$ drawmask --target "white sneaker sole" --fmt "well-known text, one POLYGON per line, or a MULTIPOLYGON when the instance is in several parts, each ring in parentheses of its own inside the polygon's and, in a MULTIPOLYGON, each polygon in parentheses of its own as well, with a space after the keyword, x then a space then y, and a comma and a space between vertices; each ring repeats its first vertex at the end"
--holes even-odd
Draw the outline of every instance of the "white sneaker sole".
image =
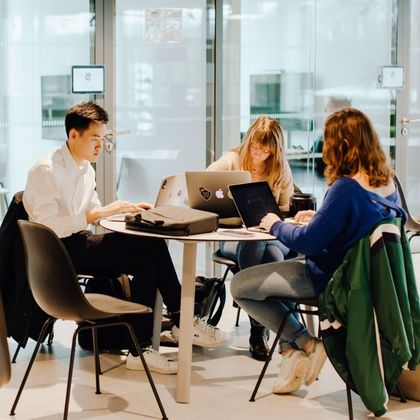
POLYGON ((214 343, 201 343, 197 341, 193 338, 192 343, 194 345, 199 347, 208 348, 214 348, 219 346, 227 342, 228 340, 227 338, 226 340, 214 343))
MULTIPOLYGON (((178 369, 177 368, 172 370, 163 369, 156 367, 148 365, 149 371, 152 372, 156 373, 169 375, 176 374, 178 369)), ((144 368, 142 363, 134 363, 126 362, 126 369, 136 371, 144 371, 144 368)))
POLYGON ((294 370, 289 377, 281 383, 275 383, 273 387, 272 392, 276 394, 280 394, 291 393, 298 390, 302 385, 304 379, 308 371, 310 364, 309 360, 307 358, 303 358, 297 362, 294 370))

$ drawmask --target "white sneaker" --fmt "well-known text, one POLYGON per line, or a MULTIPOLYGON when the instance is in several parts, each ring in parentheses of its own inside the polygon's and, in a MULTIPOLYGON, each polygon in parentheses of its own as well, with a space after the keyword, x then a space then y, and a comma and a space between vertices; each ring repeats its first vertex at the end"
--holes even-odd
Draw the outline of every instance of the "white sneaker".
POLYGON ((278 394, 282 394, 294 392, 300 388, 307 374, 310 364, 309 358, 303 351, 297 350, 292 350, 288 356, 283 356, 279 369, 278 378, 273 387, 272 392, 278 394))
MULTIPOLYGON (((228 333, 217 328, 205 322, 205 320, 199 318, 195 318, 193 326, 193 345, 204 347, 216 347, 227 341, 229 337, 228 333)), ((175 339, 179 341, 179 328, 174 325, 172 328, 172 334, 175 339)))
MULTIPOLYGON (((177 362, 161 354, 150 346, 144 350, 143 355, 150 371, 163 374, 176 374, 178 369, 177 362)), ((144 370, 143 365, 139 356, 136 357, 129 354, 126 361, 126 368, 130 370, 144 370)))
POLYGON ((312 351, 308 352, 307 355, 310 361, 310 366, 306 375, 305 380, 305 385, 307 386, 312 384, 317 378, 325 362, 327 357, 323 344, 321 340, 315 339, 315 343, 312 351))

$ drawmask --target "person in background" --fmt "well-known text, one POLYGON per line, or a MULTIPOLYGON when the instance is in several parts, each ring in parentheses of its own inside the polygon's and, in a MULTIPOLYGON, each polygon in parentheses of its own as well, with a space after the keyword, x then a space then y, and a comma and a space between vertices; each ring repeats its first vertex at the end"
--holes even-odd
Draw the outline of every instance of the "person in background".
MULTIPOLYGON (((103 207, 96 192, 95 173, 91 163, 95 163, 100 155, 104 138, 107 132, 108 115, 105 110, 95 103, 89 102, 75 105, 66 113, 65 122, 67 141, 63 146, 37 162, 29 172, 23 198, 23 202, 30 221, 40 223, 52 229, 62 241, 68 252, 78 273, 112 277, 122 274, 132 275, 132 300, 150 307, 154 306, 156 291, 159 290, 168 309, 171 313, 174 324, 172 334, 175 338, 179 337, 180 300, 181 288, 171 258, 164 240, 117 233, 93 234, 87 226, 112 215, 143 211, 151 207, 148 203, 131 203, 124 201, 115 201, 103 207)), ((177 373, 177 363, 161 354, 150 346, 153 330, 153 314, 129 316, 129 321, 132 325, 142 348, 148 365, 151 371, 167 374, 177 373)), ((202 319, 195 319, 193 329, 193 344, 205 347, 216 347, 227 340, 227 334, 207 324, 202 319)), ((143 366, 133 345, 127 358, 126 367, 133 370, 142 370, 143 366)))
MULTIPOLYGON (((324 110, 327 116, 335 112, 347 107, 351 107, 351 100, 347 98, 343 97, 333 96, 329 96, 326 100, 324 110)), ((316 138, 312 147, 309 151, 317 154, 322 154, 324 141, 322 133, 316 138)), ((323 161, 322 157, 315 157, 314 161, 315 163, 315 170, 318 175, 323 178, 326 166, 323 161)))
MULTIPOLYGON (((267 116, 259 116, 249 128, 241 145, 231 150, 209 166, 208 170, 221 170, 234 171, 245 170, 251 173, 252 181, 267 181, 279 205, 281 211, 287 212, 289 208, 289 200, 294 191, 293 180, 291 170, 284 153, 285 148, 282 127, 278 121, 267 116)), ((222 255, 235 261, 240 269, 276 261, 283 261, 290 250, 279 241, 272 241, 220 242, 220 251, 222 255)), ((269 350, 267 343, 268 331, 250 316, 251 327, 249 343, 249 347, 252 357, 258 360, 265 360, 269 350)))
MULTIPOLYGON (((378 196, 384 197, 400 206, 400 199, 393 180, 393 171, 388 163, 376 132, 367 116, 355 108, 346 108, 333 114, 325 121, 323 159, 327 166, 325 173, 329 187, 321 207, 317 212, 310 210, 298 212, 295 217, 297 222, 309 222, 305 227, 282 222, 275 214, 268 213, 260 223, 289 248, 306 255, 306 261, 288 261, 263 265, 242 270, 233 277, 231 283, 231 294, 238 304, 260 323, 273 331, 277 331, 288 309, 285 303, 296 298, 314 298, 323 291, 335 271, 342 263, 346 252, 374 226, 383 220, 400 216, 405 220, 404 210, 396 211, 375 200, 378 196)), ((277 379, 272 392, 282 394, 297 391, 302 384, 309 385, 317 378, 326 358, 323 342, 312 336, 297 318, 289 317, 280 340, 282 358, 277 379)))

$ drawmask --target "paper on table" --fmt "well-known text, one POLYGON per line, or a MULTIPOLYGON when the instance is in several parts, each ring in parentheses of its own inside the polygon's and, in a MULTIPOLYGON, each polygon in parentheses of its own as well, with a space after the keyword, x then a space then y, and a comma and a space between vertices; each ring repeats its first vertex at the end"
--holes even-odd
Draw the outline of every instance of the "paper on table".
POLYGON ((305 226, 309 223, 307 222, 300 222, 294 221, 296 220, 292 217, 288 217, 290 218, 285 218, 284 221, 285 223, 294 224, 300 226, 305 226))

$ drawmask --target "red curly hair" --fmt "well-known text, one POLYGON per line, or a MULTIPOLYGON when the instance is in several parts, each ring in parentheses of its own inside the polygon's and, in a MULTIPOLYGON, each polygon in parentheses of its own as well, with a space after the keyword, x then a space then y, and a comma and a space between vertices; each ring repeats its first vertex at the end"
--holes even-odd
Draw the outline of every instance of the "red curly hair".
POLYGON ((324 134, 323 159, 327 166, 325 172, 328 186, 341 177, 351 177, 360 172, 366 173, 369 179, 369 185, 375 188, 388 185, 393 176, 393 171, 388 162, 380 143, 378 135, 368 117, 360 111, 354 108, 345 108, 330 115, 326 120, 324 134))

